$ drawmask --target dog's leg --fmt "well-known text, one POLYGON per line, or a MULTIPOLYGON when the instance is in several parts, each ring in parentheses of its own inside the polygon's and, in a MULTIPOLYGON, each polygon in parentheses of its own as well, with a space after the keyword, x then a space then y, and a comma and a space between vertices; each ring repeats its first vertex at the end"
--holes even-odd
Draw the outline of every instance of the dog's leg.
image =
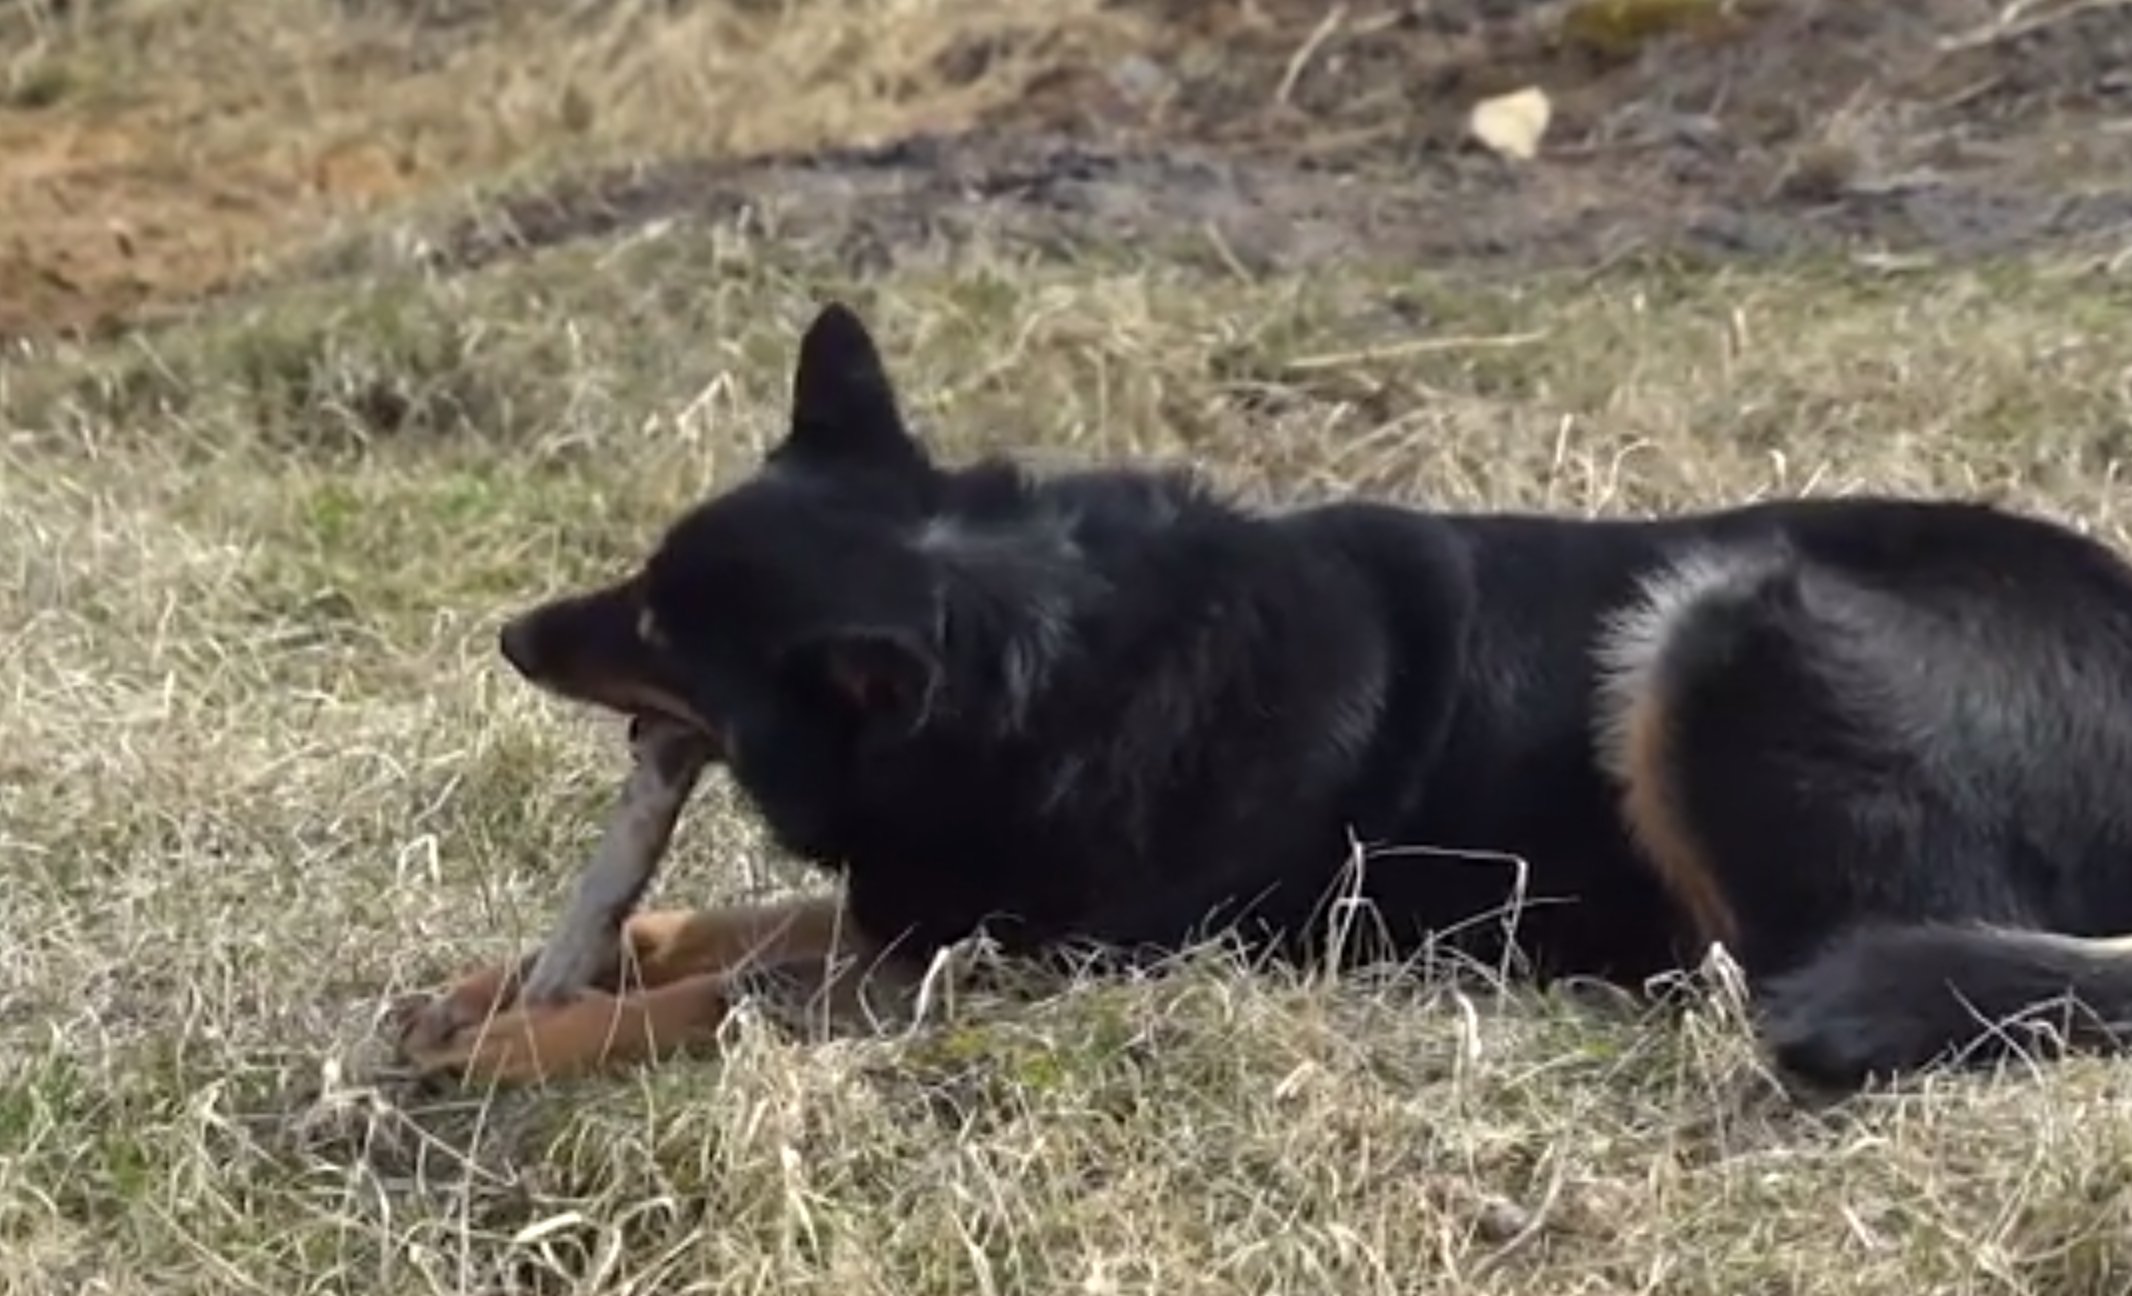
POLYGON ((633 765, 594 857, 579 878, 572 900, 553 935, 533 956, 469 973, 442 994, 401 1010, 401 1051, 431 1052, 469 1026, 491 1017, 516 1001, 552 1006, 587 988, 612 984, 620 967, 625 921, 658 868, 682 809, 709 759, 708 747, 676 725, 645 723, 632 726, 633 765))
POLYGON ((830 897, 812 897, 758 905, 736 906, 702 910, 659 910, 634 914, 624 926, 621 983, 631 988, 655 988, 688 976, 709 972, 730 972, 745 966, 823 959, 835 953, 864 951, 869 945, 850 923, 839 901, 830 897))
MULTIPOLYGON (((729 971, 745 963, 770 963, 824 955, 840 938, 848 944, 860 941, 838 902, 825 896, 754 906, 641 911, 630 915, 621 926, 618 955, 603 959, 583 988, 611 991, 650 989, 698 973, 729 971)), ((461 977, 442 998, 454 1001, 444 1035, 511 1007, 540 956, 538 951, 517 962, 490 966, 461 977)))
POLYGON ((826 896, 770 904, 690 912, 666 911, 637 915, 627 932, 636 984, 652 989, 684 977, 714 972, 726 975, 733 988, 765 996, 774 1008, 801 1008, 837 1021, 897 1014, 908 1007, 925 970, 856 926, 840 902, 826 896))
MULTIPOLYGON (((622 926, 620 955, 600 970, 588 988, 604 993, 625 995, 659 988, 695 976, 733 972, 745 966, 819 961, 833 956, 870 958, 874 948, 846 920, 839 902, 826 896, 764 904, 700 910, 656 910, 632 914, 622 926)), ((448 1066, 455 1043, 465 1032, 517 1009, 518 987, 535 961, 533 955, 519 962, 482 969, 459 980, 441 997, 404 1007, 398 1033, 400 1054, 420 1067, 448 1066)))
POLYGON ((513 1010, 462 1028, 440 1041, 402 1048, 407 1060, 419 1074, 455 1073, 462 1081, 510 1084, 569 1077, 613 1065, 661 1058, 710 1040, 726 1016, 732 996, 725 976, 708 973, 681 978, 654 989, 622 996, 588 989, 562 1005, 529 1011, 513 1010))
POLYGON ((702 911, 657 911, 635 915, 625 927, 626 963, 633 963, 642 980, 624 968, 625 992, 585 991, 561 1006, 505 1011, 439 1035, 411 1034, 402 1044, 403 1057, 421 1074, 453 1073, 466 1082, 517 1083, 568 1076, 616 1065, 658 1060, 711 1042, 733 999, 756 989, 796 997, 838 1019, 850 1019, 875 1006, 869 990, 884 988, 892 1007, 917 983, 912 969, 881 957, 880 949, 845 922, 839 905, 826 897, 777 904, 702 911))

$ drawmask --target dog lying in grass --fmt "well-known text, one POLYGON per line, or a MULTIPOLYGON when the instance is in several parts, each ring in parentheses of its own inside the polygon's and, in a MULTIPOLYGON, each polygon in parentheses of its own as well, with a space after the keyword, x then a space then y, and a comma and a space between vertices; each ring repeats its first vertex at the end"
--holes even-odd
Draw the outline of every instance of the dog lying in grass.
POLYGON ((851 310, 826 306, 800 339, 789 431, 752 477, 686 513, 626 578, 534 608, 503 629, 501 652, 535 686, 639 720, 634 788, 570 915, 534 963, 476 973, 416 1015, 403 1042, 418 1067, 512 1081, 661 1056, 709 1041, 752 967, 799 971, 837 1002, 871 979, 905 984, 933 953, 981 930, 1011 956, 1091 949, 1128 961, 1222 933, 1280 959, 1403 957, 1434 949, 1636 986, 1723 943, 1746 974, 1760 1031, 1783 1066, 1833 1084, 2028 1048, 2112 1047, 2132 1008, 2132 729, 2132 573, 2105 547, 2049 523, 1970 503, 1869 498, 1782 501, 1644 521, 1439 512, 1359 499, 1263 516, 1232 507, 1187 474, 1116 467, 1036 479, 1004 460, 944 469, 908 431, 875 341, 851 310), (722 763, 778 844, 841 880, 835 899, 627 916, 697 775, 722 763), (1338 899, 1366 901, 1375 944, 1332 948, 1328 912, 1338 899))

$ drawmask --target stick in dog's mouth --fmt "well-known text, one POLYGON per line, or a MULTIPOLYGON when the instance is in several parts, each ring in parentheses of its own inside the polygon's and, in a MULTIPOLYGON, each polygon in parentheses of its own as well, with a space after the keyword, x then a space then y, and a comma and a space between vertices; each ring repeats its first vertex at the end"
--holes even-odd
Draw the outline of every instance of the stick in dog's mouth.
POLYGON ((630 721, 631 768, 593 856, 579 876, 571 901, 548 940, 543 942, 519 995, 522 1002, 533 1005, 562 1001, 591 985, 619 961, 622 926, 639 902, 661 864, 681 812, 717 748, 714 738, 671 719, 640 716, 630 721))

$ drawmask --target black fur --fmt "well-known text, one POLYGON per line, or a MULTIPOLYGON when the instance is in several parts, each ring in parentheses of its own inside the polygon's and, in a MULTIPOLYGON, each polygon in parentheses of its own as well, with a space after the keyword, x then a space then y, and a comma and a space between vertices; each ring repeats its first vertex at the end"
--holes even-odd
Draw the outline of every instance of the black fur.
POLYGON ((843 874, 854 920, 871 935, 929 949, 985 927, 1011 950, 1171 948, 1222 929, 1284 956, 1317 951, 1328 897, 1365 847, 1360 893, 1400 955, 1437 940, 1492 962, 1514 952, 1536 971, 1637 981, 1695 958, 1719 913, 1786 1062, 1844 1082, 1941 1058, 2040 996, 2078 991, 2101 1021, 2132 1021, 2132 960, 2093 938, 2132 928, 2132 576, 2111 553, 2063 528, 1973 504, 1869 499, 1791 501, 1650 521, 1437 513, 1360 501, 1254 516, 1179 475, 1112 469, 1035 480, 1003 461, 942 470, 906 432, 874 343, 853 314, 831 305, 802 341, 791 433, 756 476, 685 515, 629 581, 529 612, 505 632, 505 651, 527 677, 572 697, 686 716, 719 736, 734 778, 785 848, 843 874), (1666 788, 1639 812, 1690 846, 1663 883, 1624 799, 1635 779, 1666 788), (1664 744, 1637 746, 1624 722, 1641 711, 1664 744), (627 653, 613 648, 617 625, 643 630, 627 653))
POLYGON ((2016 1055, 2047 1056, 2066 1046, 2117 1051, 2132 1028, 2132 956, 2109 946, 2047 934, 1967 924, 1870 922, 1850 927, 1817 956, 1770 980, 1763 1018, 1764 1037, 1780 1062, 1796 1073, 1837 1085, 1921 1068, 1938 1060, 1993 1061, 2016 1055))

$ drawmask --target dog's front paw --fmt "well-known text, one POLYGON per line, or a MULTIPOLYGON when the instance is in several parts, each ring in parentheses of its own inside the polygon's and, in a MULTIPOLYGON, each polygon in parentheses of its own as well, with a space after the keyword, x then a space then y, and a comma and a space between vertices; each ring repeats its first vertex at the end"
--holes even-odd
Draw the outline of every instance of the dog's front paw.
POLYGON ((649 1050, 653 1040, 639 1004, 590 989, 552 1006, 517 1008, 460 1025, 463 1010, 441 999, 424 1012, 401 1040, 402 1063, 420 1077, 451 1077, 463 1084, 520 1085, 582 1074, 649 1050))
POLYGON ((399 1002, 388 1018, 399 1059, 421 1073, 436 1068, 426 1064, 452 1053, 461 1037, 513 1009, 525 966, 524 962, 488 967, 464 977, 441 993, 412 996, 399 1002))
POLYGON ((416 1012, 397 1044, 400 1064, 417 1077, 428 1079, 447 1078, 470 1082, 520 1079, 495 1065, 499 1059, 509 1061, 525 1049, 510 1050, 509 1039, 531 1035, 530 1014, 515 1010, 470 1019, 464 1007, 441 995, 416 1012))

